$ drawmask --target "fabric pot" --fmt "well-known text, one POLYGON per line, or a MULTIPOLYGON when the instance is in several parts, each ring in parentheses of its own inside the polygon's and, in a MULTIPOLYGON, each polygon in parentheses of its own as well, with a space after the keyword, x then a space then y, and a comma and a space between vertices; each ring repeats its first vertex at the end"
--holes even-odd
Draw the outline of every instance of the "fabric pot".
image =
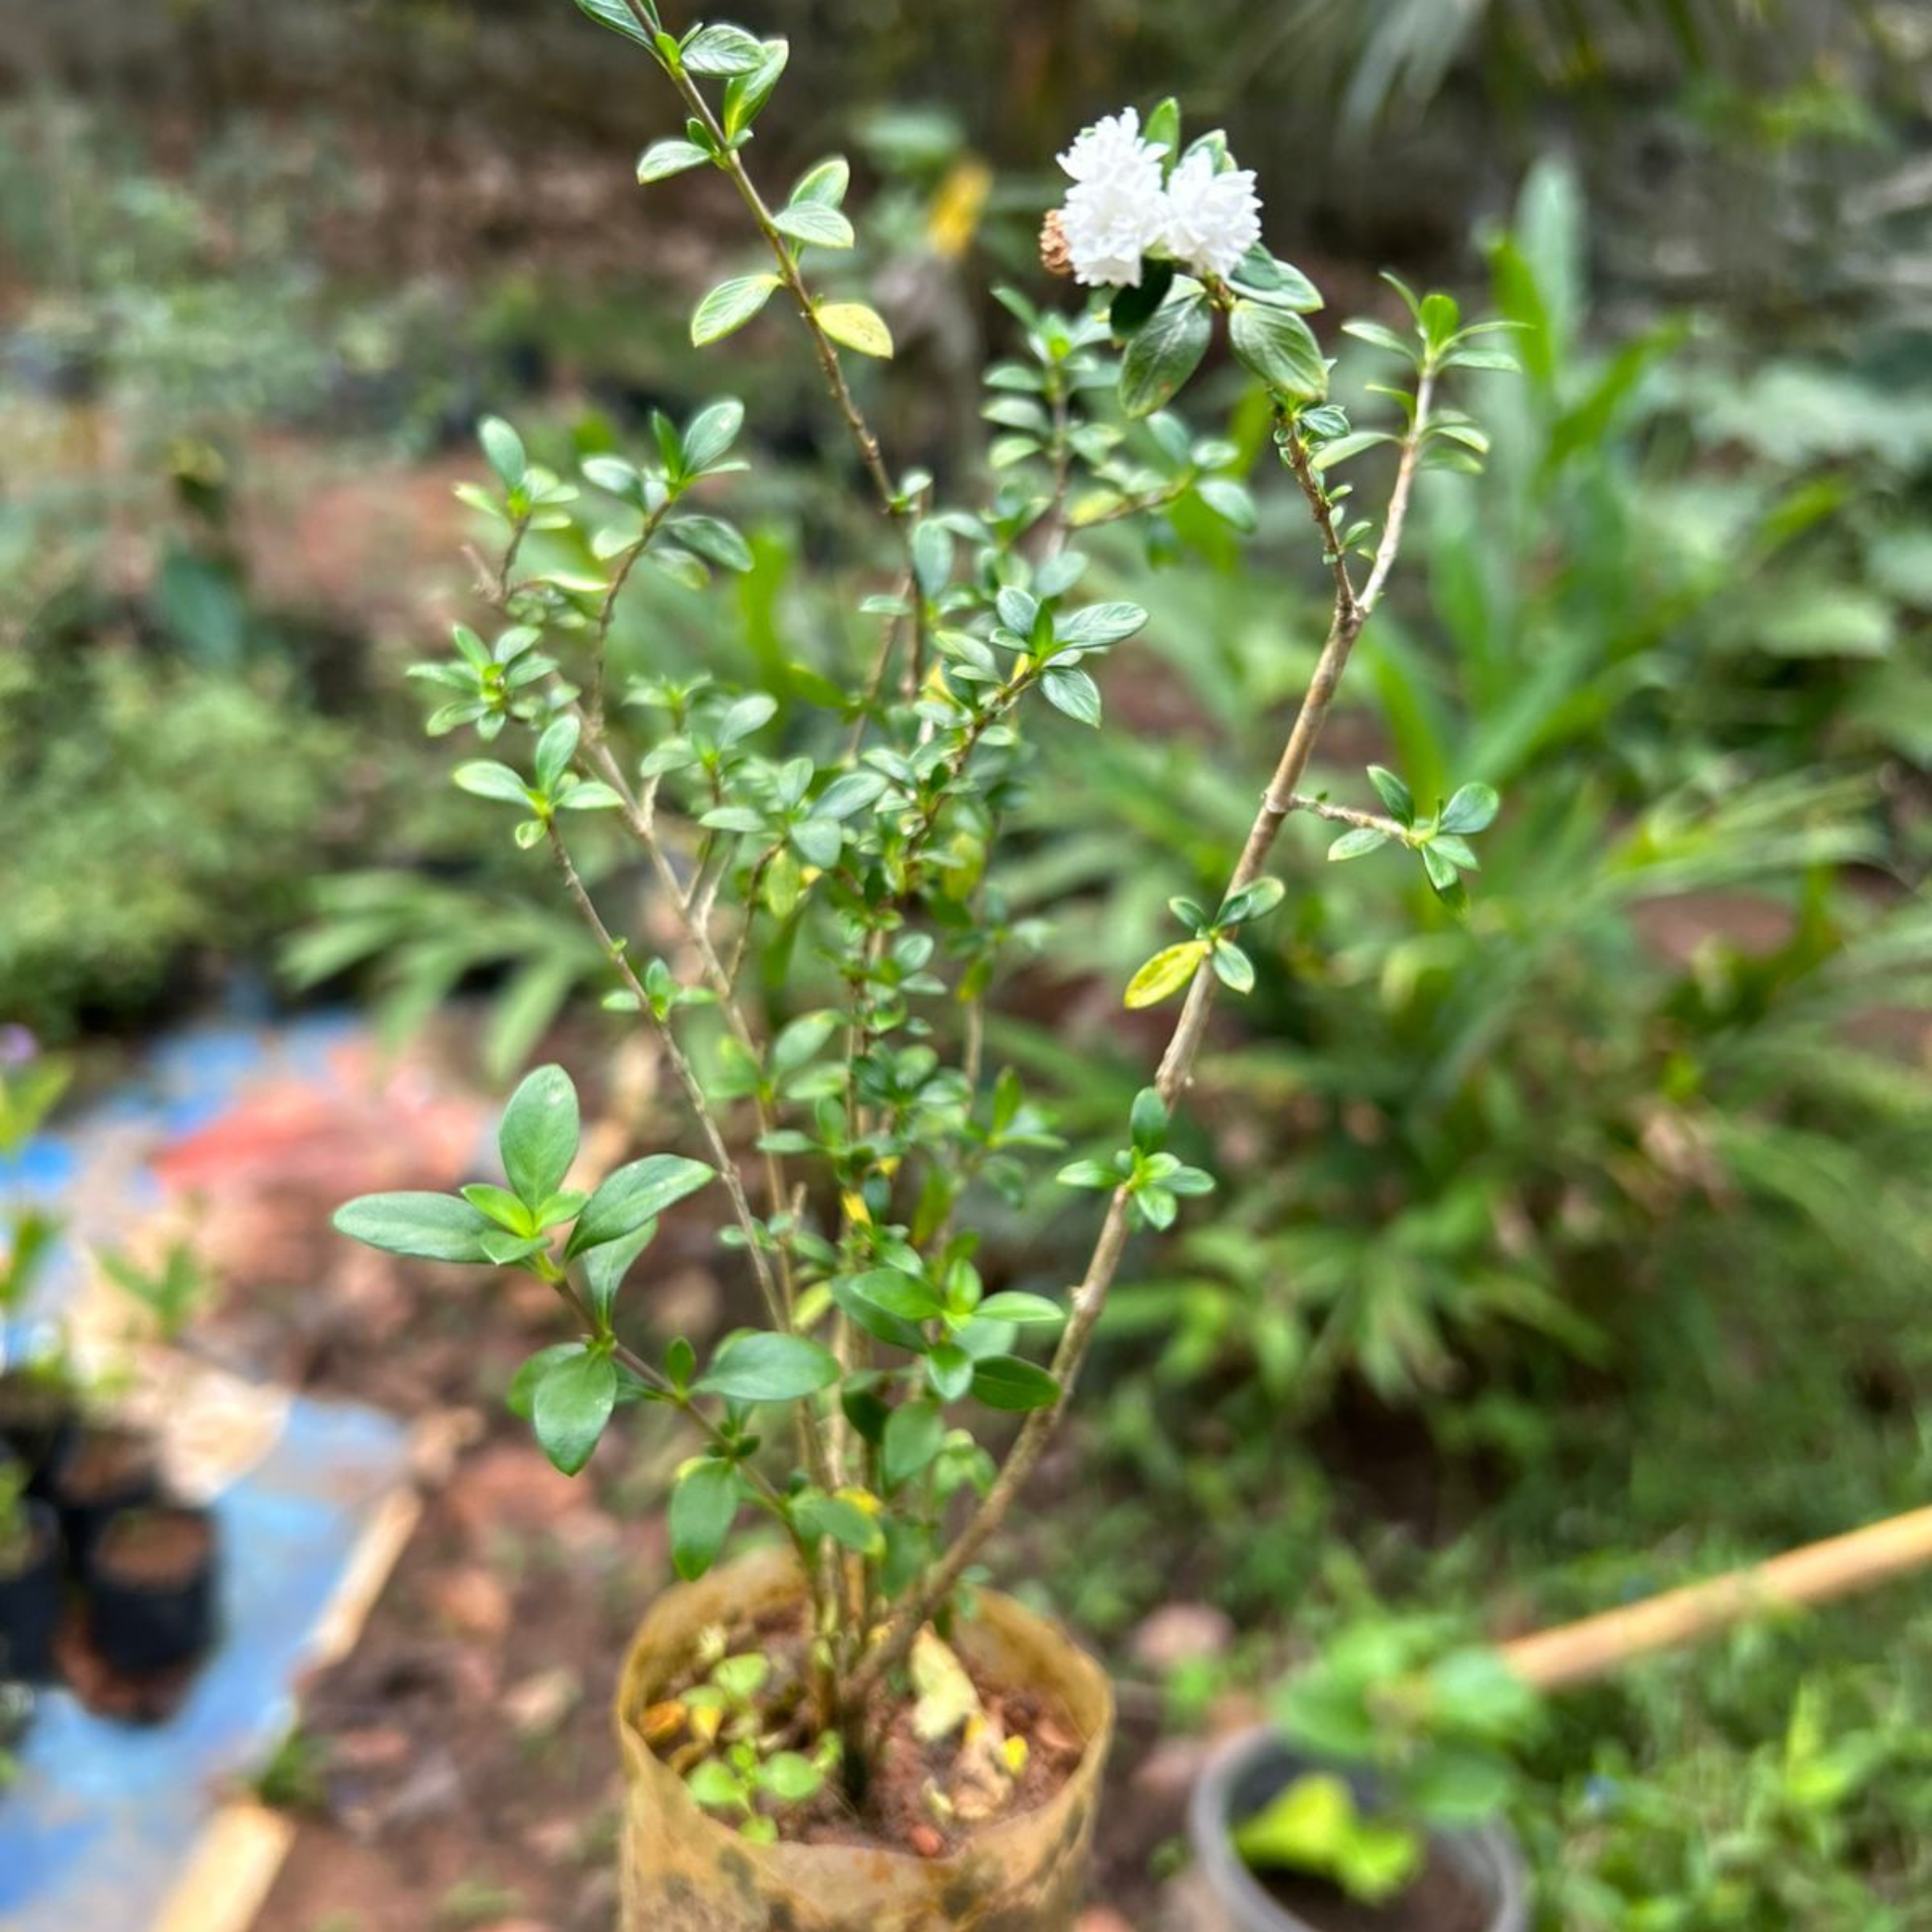
POLYGON ((62 1606, 62 1585, 59 1526, 54 1512, 44 1504, 29 1498, 23 1504, 32 1545, 24 1561, 13 1570, 0 1569, 0 1681, 38 1682, 53 1675, 53 1646, 62 1606))
POLYGON ((752 1844, 698 1808, 679 1778, 645 1744, 636 1720, 687 1670, 706 1628, 748 1622, 802 1598, 803 1583, 788 1552, 776 1551, 748 1557, 660 1597, 642 1624, 626 1661, 616 1709, 628 1788, 620 1847, 623 1932, 1070 1932, 1078 1909, 1113 1719, 1112 1689, 1102 1669, 1052 1625, 994 1592, 978 1592, 976 1616, 960 1622, 954 1648, 994 1682, 1034 1690, 1060 1705, 1084 1749, 1068 1782, 1044 1806, 988 1824, 953 1856, 932 1859, 880 1847, 752 1844))
MULTIPOLYGON (((1198 1868, 1232 1932, 1323 1932, 1323 1929, 1273 1898, 1235 1851, 1231 1835, 1235 1826, 1260 1810, 1283 1789, 1310 1773, 1332 1769, 1298 1751, 1274 1731, 1263 1727, 1237 1736, 1211 1760, 1196 1786, 1189 1809, 1189 1834, 1198 1868)), ((1433 1850, 1485 1902, 1484 1932, 1527 1932, 1530 1924, 1528 1874, 1516 1840, 1507 1827, 1498 1822, 1478 1828, 1433 1834, 1433 1850)), ((1359 1804, 1370 1794, 1363 1779, 1351 1775, 1359 1804)))
POLYGON ((169 1669, 194 1660, 209 1647, 214 1636, 216 1552, 212 1517, 205 1510, 170 1507, 128 1512, 105 1527, 94 1550, 89 1586, 90 1630, 97 1653, 114 1670, 135 1676, 169 1669), (134 1547, 130 1534, 137 1526, 165 1534, 173 1546, 157 1554, 134 1547))

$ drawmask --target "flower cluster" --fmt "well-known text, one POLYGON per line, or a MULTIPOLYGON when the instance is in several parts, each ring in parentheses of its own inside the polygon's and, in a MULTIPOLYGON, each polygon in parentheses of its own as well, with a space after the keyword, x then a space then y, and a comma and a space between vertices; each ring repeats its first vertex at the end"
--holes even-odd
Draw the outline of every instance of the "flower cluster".
POLYGON ((1210 146, 1197 144, 1167 176, 1163 169, 1164 146, 1143 138, 1137 111, 1130 106, 1085 130, 1058 160, 1073 183, 1054 227, 1076 280, 1089 286, 1139 286, 1144 257, 1160 252, 1198 275, 1227 275, 1260 238, 1259 203, 1252 171, 1238 169, 1210 146))

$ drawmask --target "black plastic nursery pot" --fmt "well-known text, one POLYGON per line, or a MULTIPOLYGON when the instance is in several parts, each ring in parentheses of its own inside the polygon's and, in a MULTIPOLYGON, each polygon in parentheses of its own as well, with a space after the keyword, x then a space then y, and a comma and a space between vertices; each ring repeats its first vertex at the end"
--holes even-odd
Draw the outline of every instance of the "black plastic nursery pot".
MULTIPOLYGON (((1196 1786, 1190 1808, 1189 1834, 1198 1865, 1232 1932, 1528 1932, 1528 1889, 1526 1869, 1514 1835, 1502 1824, 1432 1835, 1424 1872, 1408 1892, 1378 1906, 1366 1906, 1310 1876, 1262 1874, 1250 1870, 1234 1849, 1232 1832, 1288 1786, 1312 1773, 1334 1769, 1300 1753, 1271 1730, 1259 1729, 1234 1738, 1211 1761, 1196 1786)), ((1350 1776, 1361 1802, 1370 1795, 1362 1779, 1350 1776)))
POLYGON ((86 1584, 93 1581, 93 1556, 98 1541, 110 1523, 124 1512, 146 1508, 160 1501, 160 1486, 156 1452, 152 1438, 142 1432, 98 1422, 75 1429, 52 1466, 49 1486, 76 1574, 86 1584))
POLYGON ((21 1504, 28 1531, 26 1552, 9 1560, 7 1552, 0 1552, 0 1682, 39 1682, 52 1676, 54 1643, 62 1601, 62 1547, 58 1520, 51 1507, 31 1498, 21 1504))
POLYGON ((58 1382, 30 1368, 15 1368, 0 1375, 0 1444, 27 1468, 31 1492, 44 1496, 51 1489, 53 1470, 70 1448, 78 1426, 70 1396, 58 1382))
POLYGON ((94 1648, 103 1661, 117 1671, 136 1676, 172 1669, 194 1660, 212 1646, 216 1630, 218 1550, 213 1519, 207 1510, 174 1504, 124 1510, 104 1528, 92 1556, 89 1581, 89 1628, 94 1648))

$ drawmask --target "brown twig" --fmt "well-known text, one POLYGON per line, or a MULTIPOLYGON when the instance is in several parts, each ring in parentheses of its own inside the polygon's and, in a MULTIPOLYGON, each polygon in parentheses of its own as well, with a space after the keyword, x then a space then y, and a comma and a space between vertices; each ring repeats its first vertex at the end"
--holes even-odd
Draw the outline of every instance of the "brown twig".
MULTIPOLYGON (((1384 588, 1402 540, 1412 485, 1428 427, 1432 372, 1423 372, 1385 521, 1366 586, 1357 592, 1328 499, 1290 418, 1285 418, 1284 453, 1322 536, 1336 588, 1330 628, 1308 688, 1223 898, 1254 883, 1290 811, 1358 638, 1384 588)), ((952 1544, 906 1598, 844 1693, 858 1704, 905 1658, 918 1632, 1000 1525, 1035 1468, 1068 1405, 1130 1233, 1131 1196, 1124 1187, 1114 1193, 1051 1365, 1060 1390, 1052 1405, 1030 1412, 991 1488, 952 1544)), ((1192 980, 1154 1083, 1170 1107, 1189 1083, 1213 1006, 1216 980, 1204 961, 1192 980)))

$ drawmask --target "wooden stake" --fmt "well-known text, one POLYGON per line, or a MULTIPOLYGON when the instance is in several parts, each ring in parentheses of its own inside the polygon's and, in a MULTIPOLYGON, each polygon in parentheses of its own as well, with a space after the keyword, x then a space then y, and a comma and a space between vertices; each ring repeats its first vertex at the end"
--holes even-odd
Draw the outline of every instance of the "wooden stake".
POLYGON ((1499 1654, 1516 1676, 1536 1690, 1548 1691, 1593 1681, 1636 1657, 1700 1639, 1766 1610, 1820 1604, 1898 1577, 1932 1562, 1932 1508, 1927 1507, 1747 1568, 1504 1645, 1499 1654))

